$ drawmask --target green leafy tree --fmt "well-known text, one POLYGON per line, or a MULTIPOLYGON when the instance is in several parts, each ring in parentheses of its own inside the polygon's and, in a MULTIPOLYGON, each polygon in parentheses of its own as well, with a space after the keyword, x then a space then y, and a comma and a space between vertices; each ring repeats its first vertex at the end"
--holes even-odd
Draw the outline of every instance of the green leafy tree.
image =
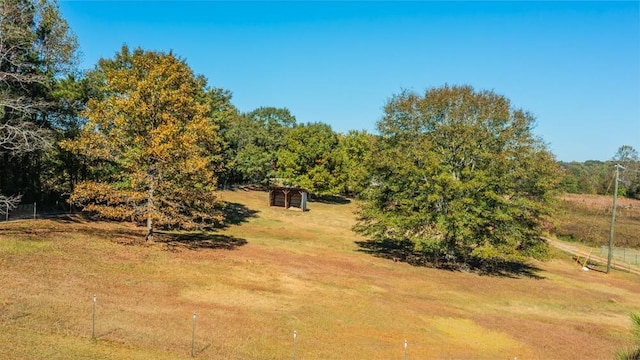
POLYGON ((49 122, 52 126, 52 133, 56 140, 51 150, 46 153, 44 157, 42 172, 44 189, 49 197, 59 199, 60 195, 68 196, 73 190, 76 184, 80 181, 88 178, 85 158, 62 148, 59 142, 77 138, 80 133, 85 120, 81 115, 90 97, 97 96, 90 79, 76 74, 70 74, 63 78, 56 79, 52 91, 52 95, 56 100, 56 105, 52 112, 48 113, 49 122))
POLYGON ((261 107, 234 119, 225 135, 228 144, 227 157, 233 160, 232 165, 229 169, 232 173, 230 180, 237 183, 250 182, 266 184, 274 174, 278 151, 284 146, 284 139, 286 134, 296 123, 295 117, 285 108, 261 107))
POLYGON ((321 123, 311 123, 299 125, 288 131, 284 138, 284 146, 277 152, 277 176, 283 181, 285 185, 300 186, 317 195, 334 195, 339 194, 344 183, 344 174, 341 169, 336 151, 339 142, 337 134, 333 131, 329 125, 321 123))
POLYGON ((624 168, 620 176, 621 180, 618 195, 633 198, 640 198, 640 160, 637 152, 632 146, 626 145, 622 145, 617 151, 610 161, 598 161, 590 160, 582 162, 559 163, 563 171, 560 188, 568 193, 611 195, 613 190, 614 168, 616 164, 622 165, 624 168))
POLYGON ((624 166, 621 176, 621 186, 619 190, 621 195, 633 198, 640 199, 640 157, 637 150, 629 145, 622 145, 617 151, 612 160, 617 164, 624 166))
POLYGON ((640 170, 636 170, 635 172, 629 171, 624 175, 628 180, 628 185, 626 185, 626 196, 630 198, 636 199, 640 199, 640 170))
POLYGON ((427 90, 423 96, 409 92, 404 92, 391 98, 384 108, 384 116, 376 125, 381 136, 375 151, 371 186, 367 191, 368 202, 362 206, 356 231, 380 241, 412 242, 417 250, 435 261, 443 260, 451 264, 480 266, 506 261, 522 261, 527 255, 544 256, 546 244, 540 237, 546 217, 551 211, 550 205, 559 175, 555 160, 542 142, 531 133, 534 120, 531 114, 511 107, 507 99, 490 91, 476 91, 468 86, 445 87, 427 90))
POLYGON ((559 164, 563 171, 560 184, 560 188, 565 191, 570 193, 591 194, 606 194, 611 190, 612 172, 612 164, 608 162, 590 160, 583 162, 560 162, 559 164))
POLYGON ((218 139, 220 147, 220 159, 225 166, 219 174, 219 184, 226 185, 233 182, 237 175, 235 168, 235 147, 234 143, 236 127, 241 117, 237 109, 231 102, 232 96, 231 92, 227 90, 219 88, 211 88, 207 90, 207 96, 210 102, 210 116, 219 129, 219 134, 218 139))
MULTIPOLYGON (((77 42, 64 19, 60 16, 56 0, 3 0, 0 4, 0 193, 27 193, 32 201, 42 191, 41 176, 44 151, 50 149, 52 141, 50 114, 55 113, 56 99, 52 95, 52 88, 56 78, 72 70, 77 50, 77 42)), ((10 208, 20 201, 20 196, 0 196, 1 209, 10 208)))
POLYGON ((138 48, 132 52, 126 46, 112 59, 100 59, 94 75, 101 79, 103 96, 89 101, 84 116, 88 119, 78 139, 64 143, 67 149, 74 149, 105 169, 95 180, 80 182, 75 188, 70 200, 76 205, 107 218, 147 223, 147 239, 152 238, 155 226, 191 229, 207 227, 221 220, 221 214, 216 208, 218 200, 215 193, 216 175, 221 169, 221 162, 218 135, 218 126, 210 116, 210 97, 206 96, 204 78, 196 76, 184 61, 171 54, 147 51, 138 48))
POLYGON ((339 142, 336 151, 337 160, 341 171, 343 173, 340 177, 344 181, 340 192, 345 195, 359 197, 371 183, 370 164, 376 160, 370 155, 372 155, 376 140, 375 136, 364 131, 357 131, 353 130, 345 134, 338 134, 339 142))

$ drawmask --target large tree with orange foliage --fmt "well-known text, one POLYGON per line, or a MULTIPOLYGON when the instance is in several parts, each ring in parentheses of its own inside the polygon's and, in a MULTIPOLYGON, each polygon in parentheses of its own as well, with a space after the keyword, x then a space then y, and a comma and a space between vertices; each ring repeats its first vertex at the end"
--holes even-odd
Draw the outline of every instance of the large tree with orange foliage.
POLYGON ((195 75, 185 62, 172 54, 137 49, 131 52, 125 45, 114 59, 101 59, 95 71, 90 75, 101 87, 100 96, 90 100, 84 115, 88 119, 79 138, 64 145, 84 155, 94 168, 94 180, 79 182, 71 197, 71 201, 85 210, 113 219, 147 222, 147 239, 152 238, 155 226, 190 229, 211 226, 222 219, 217 207, 218 201, 215 191, 218 173, 221 166, 217 124, 211 118, 205 78, 195 75))

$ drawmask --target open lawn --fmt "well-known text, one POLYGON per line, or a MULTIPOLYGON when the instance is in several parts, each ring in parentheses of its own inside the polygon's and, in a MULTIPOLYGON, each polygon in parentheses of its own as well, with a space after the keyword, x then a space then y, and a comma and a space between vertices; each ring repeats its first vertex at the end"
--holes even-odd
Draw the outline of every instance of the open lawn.
POLYGON ((197 313, 194 346, 196 359, 289 359, 294 356, 293 330, 297 332, 295 355, 297 359, 403 359, 406 338, 408 359, 612 359, 615 351, 631 346, 629 312, 640 311, 640 276, 615 271, 608 275, 595 271, 584 272, 564 253, 547 262, 531 262, 532 274, 516 276, 486 276, 418 267, 373 256, 357 245, 365 240, 352 233, 354 202, 310 203, 307 213, 268 207, 268 193, 238 190, 220 194, 237 215, 226 228, 214 234, 160 235, 153 244, 143 243, 144 230, 131 225, 88 221, 78 218, 20 221, 0 224, 0 359, 172 359, 191 358, 192 314, 197 313), (97 294, 95 332, 97 339, 92 341, 92 295, 97 294))

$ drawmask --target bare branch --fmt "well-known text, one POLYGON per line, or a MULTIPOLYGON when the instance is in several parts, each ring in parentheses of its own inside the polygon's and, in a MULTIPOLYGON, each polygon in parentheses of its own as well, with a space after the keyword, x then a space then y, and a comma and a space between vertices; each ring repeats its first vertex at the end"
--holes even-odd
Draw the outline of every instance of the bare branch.
POLYGON ((16 125, 4 124, 0 124, 0 153, 4 152, 8 152, 14 155, 39 150, 47 149, 51 147, 50 133, 46 129, 40 128, 29 122, 23 122, 16 125))
POLYGON ((0 194, 0 214, 2 215, 6 215, 9 210, 15 209, 20 202, 22 196, 20 195, 6 196, 0 194))
POLYGON ((13 85, 16 86, 24 87, 24 84, 33 84, 35 83, 44 84, 46 80, 46 76, 35 74, 26 74, 6 72, 0 72, 0 82, 7 86, 13 85))
POLYGON ((22 96, 18 97, 8 98, 3 98, 0 91, 0 112, 3 108, 7 108, 14 111, 15 113, 19 113, 25 116, 36 114, 41 112, 48 107, 51 106, 51 103, 43 100, 30 98, 22 96))

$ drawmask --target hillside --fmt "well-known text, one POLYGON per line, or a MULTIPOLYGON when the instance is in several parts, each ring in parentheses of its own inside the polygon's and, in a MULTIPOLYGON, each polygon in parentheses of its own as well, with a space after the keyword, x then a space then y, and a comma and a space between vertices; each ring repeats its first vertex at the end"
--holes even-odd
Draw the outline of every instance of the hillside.
MULTIPOLYGON (((611 196, 565 194, 558 199, 558 213, 556 217, 555 232, 560 238, 593 246, 608 245, 609 239, 613 200, 611 196)), ((616 247, 634 248, 640 250, 640 200, 618 197, 614 238, 616 247)))
POLYGON ((310 203, 307 213, 268 207, 267 193, 240 190, 221 193, 236 215, 227 227, 215 234, 162 235, 155 244, 143 243, 144 230, 127 224, 88 221, 77 218, 0 223, 0 358, 43 359, 170 359, 191 358, 192 314, 197 313, 194 348, 197 359, 290 359, 295 349, 296 359, 401 359, 406 338, 408 359, 472 358, 477 359, 522 359, 613 358, 614 351, 630 346, 629 312, 640 310, 640 277, 616 271, 608 275, 595 271, 582 272, 569 256, 558 252, 556 260, 532 263, 529 275, 496 277, 423 268, 372 256, 359 246, 365 240, 351 233, 356 205, 352 202, 310 203), (92 341, 92 295, 97 294, 95 331, 97 339, 92 341), (293 348, 293 330, 298 334, 293 348))

